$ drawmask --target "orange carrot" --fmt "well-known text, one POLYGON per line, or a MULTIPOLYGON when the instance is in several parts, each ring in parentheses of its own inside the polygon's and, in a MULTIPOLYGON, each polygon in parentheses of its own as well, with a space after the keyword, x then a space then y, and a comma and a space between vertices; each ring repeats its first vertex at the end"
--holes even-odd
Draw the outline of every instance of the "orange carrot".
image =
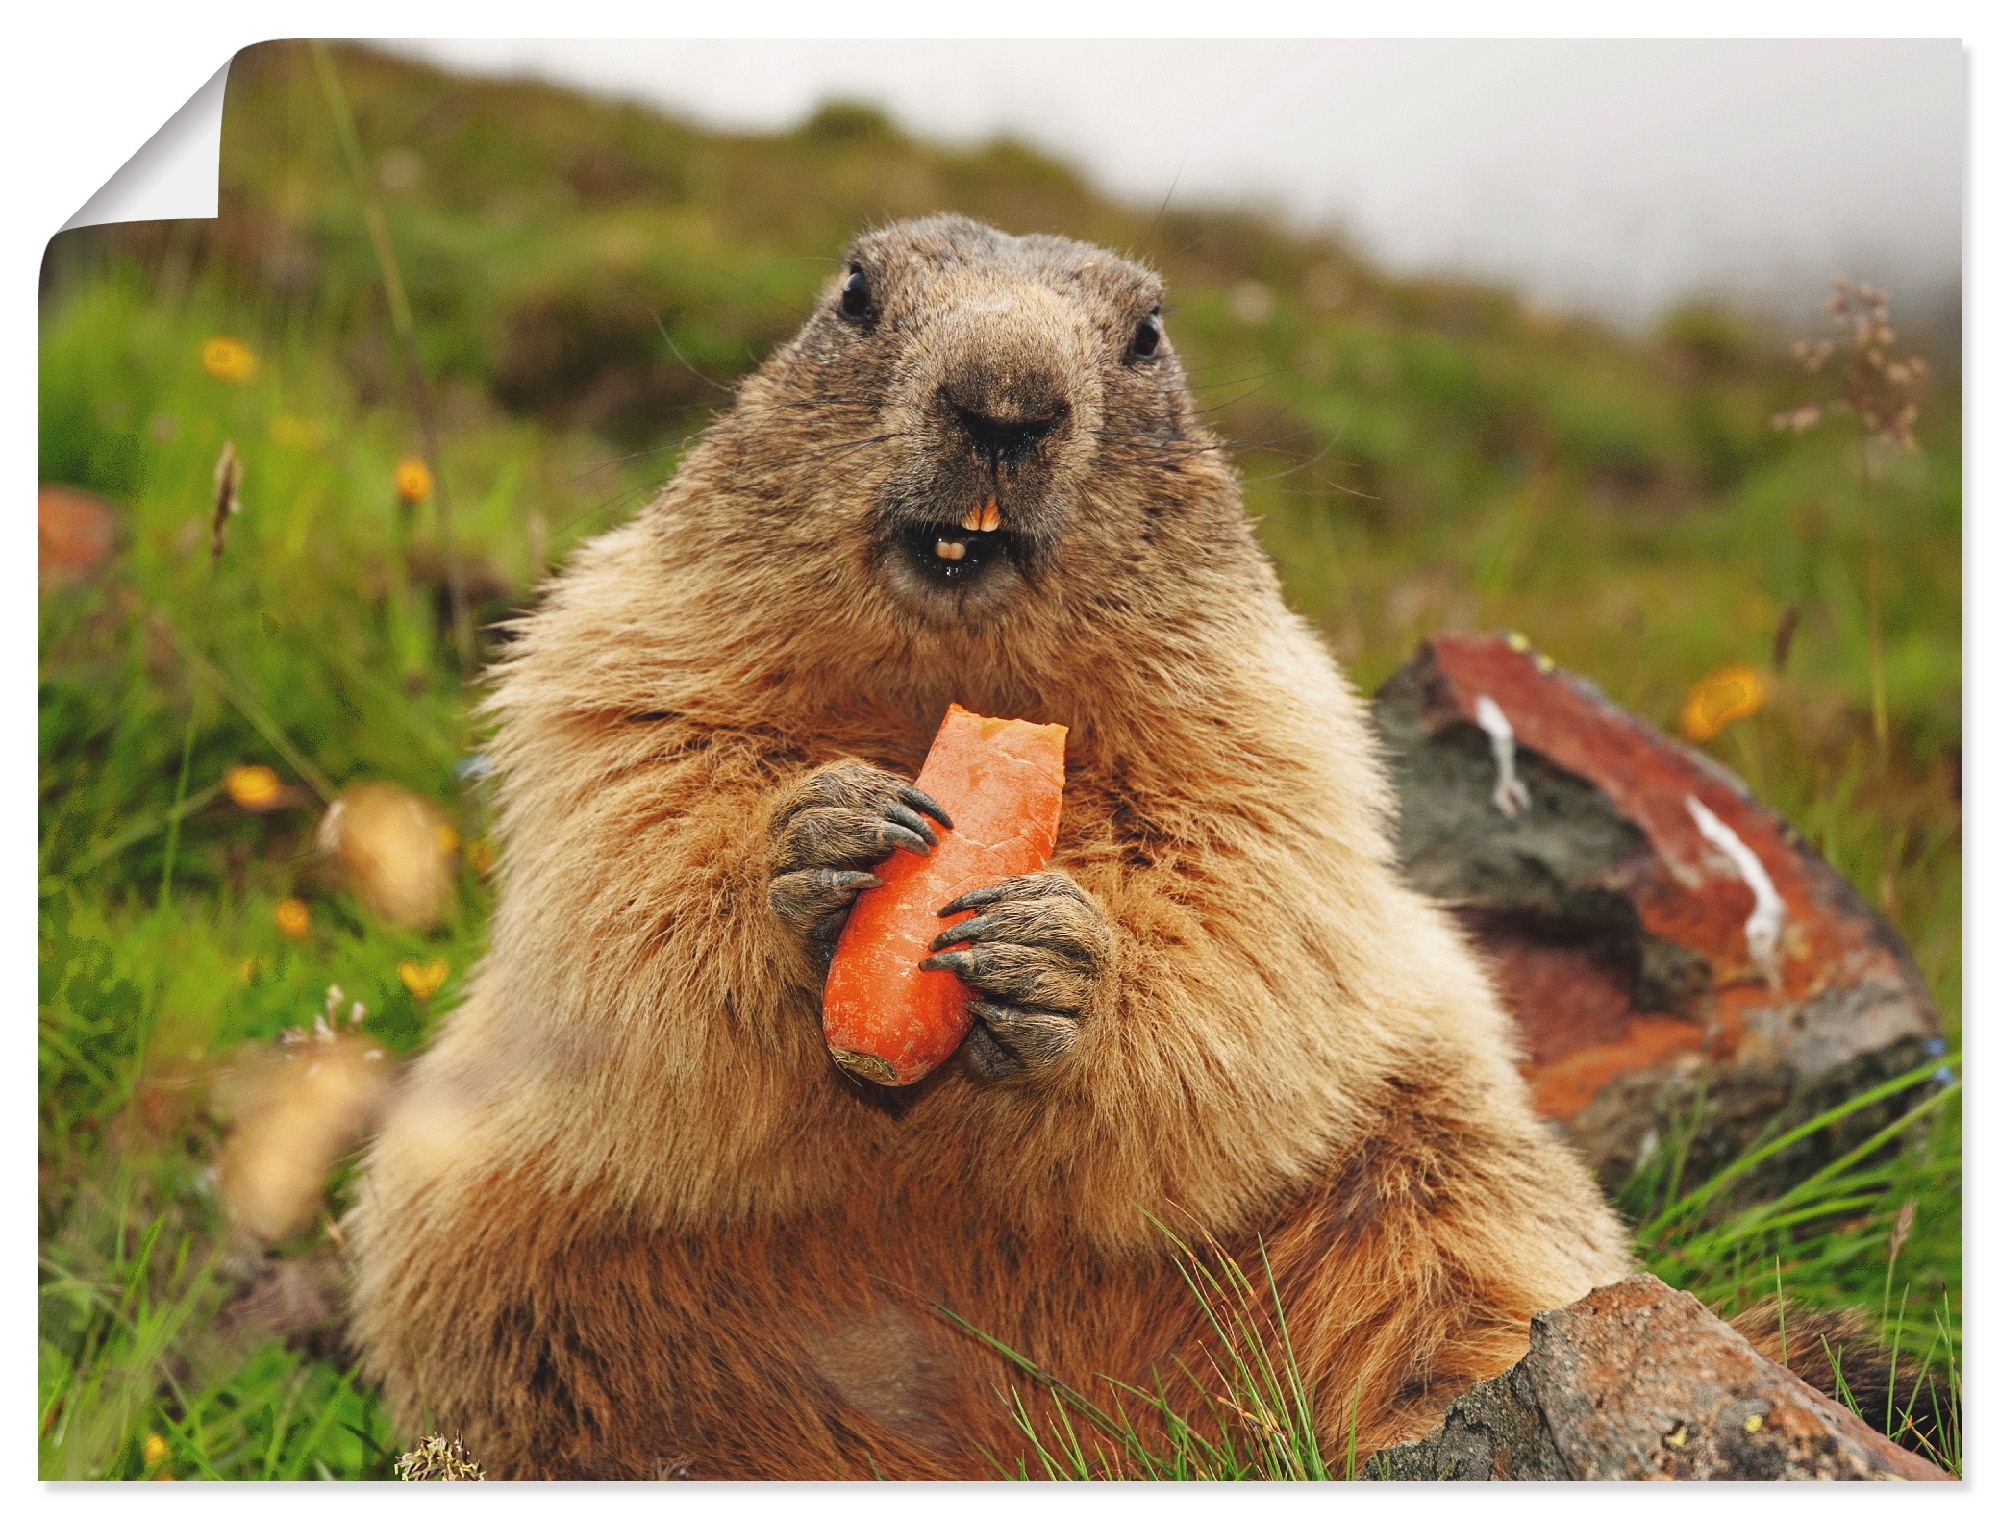
MULTIPOLYGON (((829 1049, 845 1070, 883 1085, 906 1085, 921 1079, 951 1055, 970 1027, 969 990, 953 972, 919 970, 942 926, 937 909, 969 891, 1044 868, 1052 855, 1060 822, 1065 727, 982 717, 953 704, 942 723, 916 784, 954 820, 928 858, 898 850, 873 869, 884 885, 860 893, 836 948, 823 999, 823 1025, 829 1049)), ((957 923, 973 916, 968 910, 947 920, 957 923)))

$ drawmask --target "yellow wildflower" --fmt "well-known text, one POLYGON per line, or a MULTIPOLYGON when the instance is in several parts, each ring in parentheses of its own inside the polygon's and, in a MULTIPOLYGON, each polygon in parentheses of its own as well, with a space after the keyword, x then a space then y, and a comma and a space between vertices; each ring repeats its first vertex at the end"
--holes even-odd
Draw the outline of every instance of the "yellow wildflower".
POLYGON ((155 1432, 148 1435, 144 1443, 143 1458, 148 1466, 166 1457, 168 1447, 162 1436, 155 1432))
POLYGON ((302 941, 308 938, 311 928, 311 914, 308 905, 296 897, 280 901, 273 909, 273 918, 277 925, 288 937, 302 941))
POLYGON ((396 466, 394 473, 395 487, 400 498, 405 502, 413 505, 427 498, 434 490, 434 481, 431 472, 422 460, 414 457, 404 457, 396 466))
POLYGON ((280 778, 271 767, 259 764, 232 766, 225 774, 224 784, 229 795, 239 806, 252 810, 262 810, 274 803, 282 788, 280 778))
POLYGON ((1755 668, 1740 664, 1720 668, 1702 679, 1692 688, 1682 714, 1680 726, 1684 736, 1695 742, 1704 742, 1716 736, 1731 723, 1756 712, 1764 703, 1766 690, 1764 678, 1755 668))
POLYGON ((201 356, 204 369, 213 377, 230 383, 246 384, 255 379, 259 368, 258 356, 239 340, 228 336, 216 336, 204 343, 201 356))
POLYGON ((444 983, 449 973, 448 963, 441 958, 424 965, 408 960, 399 962, 397 969, 399 979, 419 1002, 426 1001, 444 983))
POLYGON ((465 859, 474 870, 482 874, 490 870, 495 861, 495 854, 490 844, 482 839, 475 839, 466 846, 465 859))

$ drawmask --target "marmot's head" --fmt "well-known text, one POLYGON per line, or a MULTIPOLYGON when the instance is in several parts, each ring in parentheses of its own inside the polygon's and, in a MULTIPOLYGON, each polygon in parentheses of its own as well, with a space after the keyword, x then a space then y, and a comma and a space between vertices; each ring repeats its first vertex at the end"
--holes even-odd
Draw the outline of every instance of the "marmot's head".
POLYGON ((1087 244, 1049 235, 1011 237, 960 216, 940 216, 874 231, 856 240, 801 333, 751 380, 726 432, 735 491, 749 490, 775 510, 761 519, 851 594, 892 605, 917 624, 1008 619, 1082 570, 1097 584, 1160 568, 1172 552, 1167 514, 1229 473, 1196 423, 1180 365, 1161 321, 1162 282, 1151 271, 1087 244))

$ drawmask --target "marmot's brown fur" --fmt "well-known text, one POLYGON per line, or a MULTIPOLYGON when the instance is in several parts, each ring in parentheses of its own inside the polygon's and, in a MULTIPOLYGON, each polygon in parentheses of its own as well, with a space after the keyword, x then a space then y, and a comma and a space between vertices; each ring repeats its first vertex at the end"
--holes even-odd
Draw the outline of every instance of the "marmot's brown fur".
POLYGON ((1456 1393, 1519 1358, 1530 1316, 1627 1272, 1626 1240, 1586 1170, 1531 1112, 1507 1018, 1459 933, 1395 875, 1389 799, 1362 705, 1281 593, 1159 322, 1159 280, 1098 248, 940 217, 863 236, 799 336, 759 370, 648 512, 581 549, 508 651, 493 699, 504 875, 489 955, 372 1150, 352 1228, 360 1263, 355 1332, 402 1421, 459 1433, 493 1476, 646 1475, 678 1456, 700 1477, 982 1476, 1021 1443, 997 1395, 1002 1363, 931 1308, 940 1303, 1080 1386, 1105 1373, 1138 1384, 1198 1343, 1196 1313, 1152 1216, 1254 1259, 1262 1237, 1324 1431, 1358 1420, 1362 1452, 1423 1431, 1456 1393), (949 703, 1069 727, 1067 794, 1054 868, 997 892, 947 961, 984 999, 962 1058, 907 1091, 867 1088, 833 1066, 818 1027, 826 949, 870 864, 936 834, 911 777, 949 703))

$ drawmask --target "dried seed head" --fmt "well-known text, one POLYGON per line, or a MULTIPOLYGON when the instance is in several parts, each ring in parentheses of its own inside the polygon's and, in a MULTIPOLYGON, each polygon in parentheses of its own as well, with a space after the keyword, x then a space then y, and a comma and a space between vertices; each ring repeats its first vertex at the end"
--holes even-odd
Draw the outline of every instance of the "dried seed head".
POLYGON ((1928 371, 1920 358, 1898 358, 1891 352, 1898 336, 1889 323, 1888 301, 1884 291, 1836 278, 1829 307, 1838 339, 1800 340, 1792 350, 1804 373, 1815 375, 1837 351, 1848 354, 1842 391, 1839 398, 1781 413, 1772 419, 1778 429, 1804 433, 1827 415, 1838 412, 1856 417, 1868 443, 1891 444, 1906 451, 1915 449, 1914 429, 1918 414, 1915 394, 1928 371))
POLYGON ((458 1436, 447 1439, 441 1435, 431 1435, 423 1440, 417 1447, 398 1458, 394 1468, 402 1481, 484 1481, 483 1470, 472 1459, 458 1436))
POLYGON ((211 548, 212 564, 218 564, 223 551, 226 522, 241 508, 238 493, 243 470, 232 439, 226 439, 214 470, 214 510, 211 528, 211 548))
POLYGON ((1801 606, 1795 602, 1788 605, 1781 617, 1774 636, 1772 664, 1775 670, 1782 676, 1787 663, 1790 647, 1801 617, 1801 606))
POLYGON ((1910 1199, 1903 1204, 1892 1228, 1889 1240, 1889 1258, 1892 1265, 1906 1242, 1912 1227, 1916 1210, 1916 1199, 1910 1199))

